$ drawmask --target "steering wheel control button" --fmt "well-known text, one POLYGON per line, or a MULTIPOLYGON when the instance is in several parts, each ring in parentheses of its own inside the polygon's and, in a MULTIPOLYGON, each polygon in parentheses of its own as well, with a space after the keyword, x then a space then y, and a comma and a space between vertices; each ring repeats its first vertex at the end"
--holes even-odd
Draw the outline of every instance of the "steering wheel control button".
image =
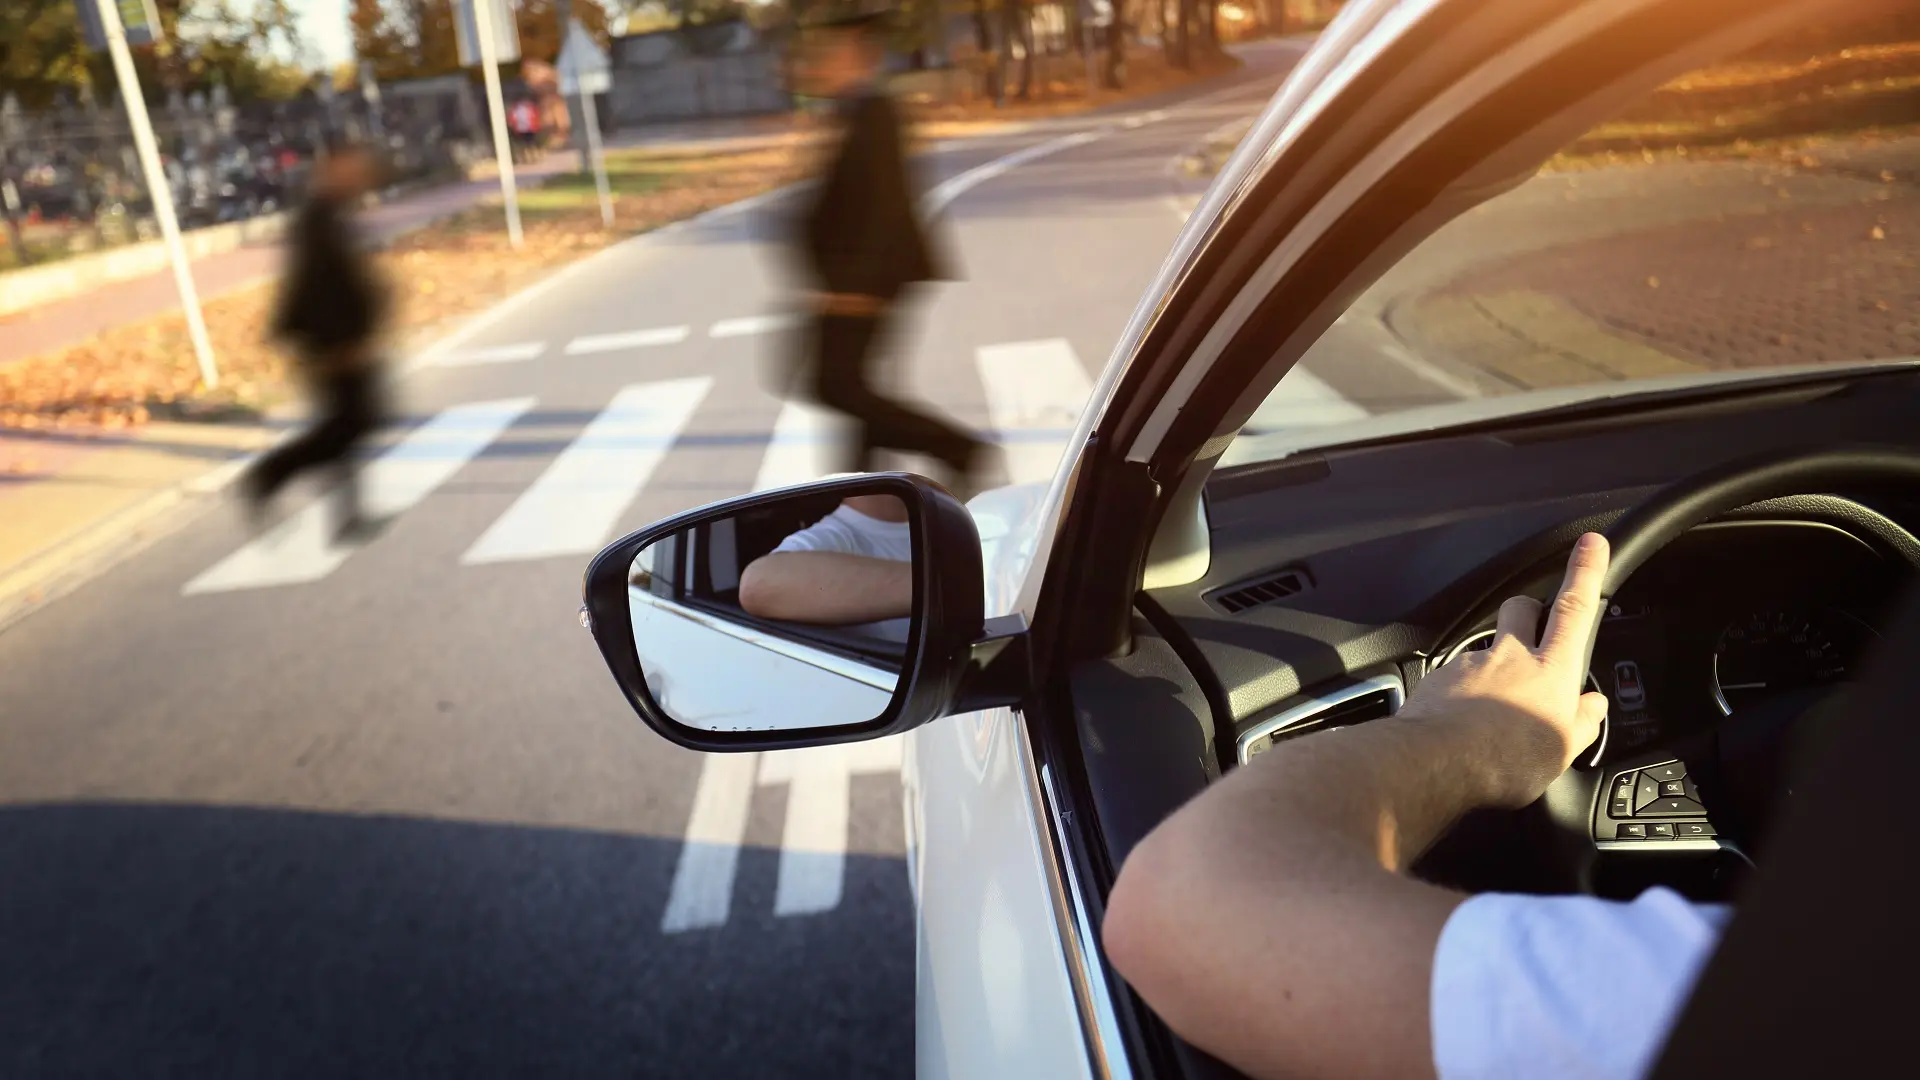
POLYGON ((1703 805, 1691 799, 1685 798, 1662 797, 1638 811, 1637 816, 1646 817, 1655 817, 1705 815, 1705 809, 1703 805))
POLYGON ((1636 813, 1659 800, 1661 793, 1659 783, 1650 777, 1643 776, 1636 787, 1634 804, 1636 813))
POLYGON ((1631 803, 1629 799, 1617 799, 1612 800, 1609 812, 1610 816, 1616 818, 1627 818, 1633 816, 1631 803))
POLYGON ((1703 821, 1683 821, 1672 823, 1679 838, 1711 838, 1717 835, 1715 830, 1709 822, 1703 821))
POLYGON ((1645 839, 1648 834, 1648 826, 1644 823, 1631 822, 1620 824, 1617 829, 1616 836, 1619 839, 1645 839))
POLYGON ((1675 824, 1666 822, 1650 823, 1646 827, 1648 837, 1654 839, 1676 839, 1675 824))
POLYGON ((1645 774, 1656 781, 1663 783, 1682 779, 1687 775, 1684 763, 1676 761, 1645 769, 1645 774))
POLYGON ((1672 796, 1691 797, 1684 781, 1678 780, 1669 780, 1660 783, 1660 794, 1664 796, 1672 796))

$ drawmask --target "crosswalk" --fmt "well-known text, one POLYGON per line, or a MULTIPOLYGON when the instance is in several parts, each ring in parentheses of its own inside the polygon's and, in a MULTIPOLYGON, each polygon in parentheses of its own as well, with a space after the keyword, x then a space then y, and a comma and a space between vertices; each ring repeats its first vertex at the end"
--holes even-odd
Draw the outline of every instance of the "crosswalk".
MULTIPOLYGON (((459 560, 467 568, 591 554, 605 544, 666 459, 676 451, 715 385, 710 375, 632 383, 618 390, 500 515, 474 539, 459 560)), ((1058 338, 986 345, 975 352, 992 431, 1001 446, 1010 483, 1050 480, 1092 386, 1085 364, 1068 342, 1058 338)), ((399 439, 364 470, 361 479, 367 510, 387 520, 413 509, 482 455, 538 405, 534 396, 462 404, 443 410, 399 439)), ((332 508, 315 500, 187 582, 181 593, 192 596, 315 584, 339 570, 359 549, 332 540, 332 508)), ((751 491, 815 480, 841 467, 836 454, 848 431, 840 417, 805 402, 784 403, 769 435, 751 491)))
MULTIPOLYGON (((776 753, 706 755, 659 926, 667 934, 722 928, 734 912, 734 888, 752 801, 762 788, 786 786, 786 806, 773 907, 774 917, 797 917, 835 910, 843 895, 853 778, 899 771, 901 741, 891 740, 776 753)), ((498 517, 480 531, 459 561, 470 570, 556 558, 583 560, 607 541, 671 455, 714 395, 716 378, 704 375, 633 383, 617 390, 498 517)), ((974 356, 992 433, 1000 446, 1009 483, 1044 483, 1052 478, 1092 388, 1087 365, 1065 338, 983 344, 974 356)), ((362 472, 365 505, 376 516, 391 517, 416 509, 520 424, 542 420, 533 396, 466 403, 446 408, 400 437, 362 472)), ((220 559, 181 587, 186 598, 314 585, 343 568, 358 549, 331 540, 331 508, 318 499, 220 559)), ((805 402, 786 402, 774 421, 753 481, 753 491, 805 482, 833 472, 846 431, 841 418, 805 402)), ((1259 427, 1324 423, 1365 414, 1324 383, 1299 370, 1256 419, 1259 427)), ((565 350, 577 354, 682 342, 690 333, 684 327, 574 340, 565 350)), ((389 543, 390 531, 370 543, 389 543)))
POLYGON ((619 518, 644 487, 712 386, 709 376, 630 385, 622 390, 466 553, 461 562, 469 565, 593 553, 608 540, 619 518))

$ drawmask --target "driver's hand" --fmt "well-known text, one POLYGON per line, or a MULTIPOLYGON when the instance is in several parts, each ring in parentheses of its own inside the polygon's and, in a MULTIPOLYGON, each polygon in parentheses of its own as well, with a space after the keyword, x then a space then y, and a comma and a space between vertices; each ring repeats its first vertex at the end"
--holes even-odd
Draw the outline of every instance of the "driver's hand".
POLYGON ((1597 736, 1607 708, 1604 694, 1582 691, 1586 678, 1586 648, 1600 616, 1600 587, 1610 556, 1606 539, 1590 532, 1576 541, 1558 594, 1541 630, 1543 604, 1527 596, 1515 596, 1499 609, 1495 639, 1488 649, 1461 654, 1455 661, 1427 675, 1410 696, 1400 715, 1419 722, 1461 724, 1477 730, 1488 806, 1520 807, 1534 801, 1597 736))

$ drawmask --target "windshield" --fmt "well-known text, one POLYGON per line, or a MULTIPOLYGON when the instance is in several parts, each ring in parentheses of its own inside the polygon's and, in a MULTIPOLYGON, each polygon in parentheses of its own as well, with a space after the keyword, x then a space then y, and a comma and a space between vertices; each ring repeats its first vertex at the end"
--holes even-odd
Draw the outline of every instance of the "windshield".
POLYGON ((1330 328, 1257 410, 1220 463, 1222 467, 1272 460, 1293 451, 1521 412, 1622 392, 1777 373, 1788 369, 1904 360, 1920 352, 1920 18, 1909 12, 1799 29, 1671 81, 1568 144, 1525 183, 1454 220, 1411 251, 1330 328))

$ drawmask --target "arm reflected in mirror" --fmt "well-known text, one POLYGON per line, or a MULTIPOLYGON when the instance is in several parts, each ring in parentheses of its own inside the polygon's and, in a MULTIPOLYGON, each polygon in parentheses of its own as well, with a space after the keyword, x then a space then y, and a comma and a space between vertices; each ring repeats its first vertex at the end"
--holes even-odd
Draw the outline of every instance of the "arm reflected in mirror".
POLYGON ((756 617, 821 625, 861 624, 911 616, 914 600, 911 530, 906 503, 892 495, 851 496, 818 522, 787 537, 775 550, 749 563, 739 579, 740 607, 756 617))

